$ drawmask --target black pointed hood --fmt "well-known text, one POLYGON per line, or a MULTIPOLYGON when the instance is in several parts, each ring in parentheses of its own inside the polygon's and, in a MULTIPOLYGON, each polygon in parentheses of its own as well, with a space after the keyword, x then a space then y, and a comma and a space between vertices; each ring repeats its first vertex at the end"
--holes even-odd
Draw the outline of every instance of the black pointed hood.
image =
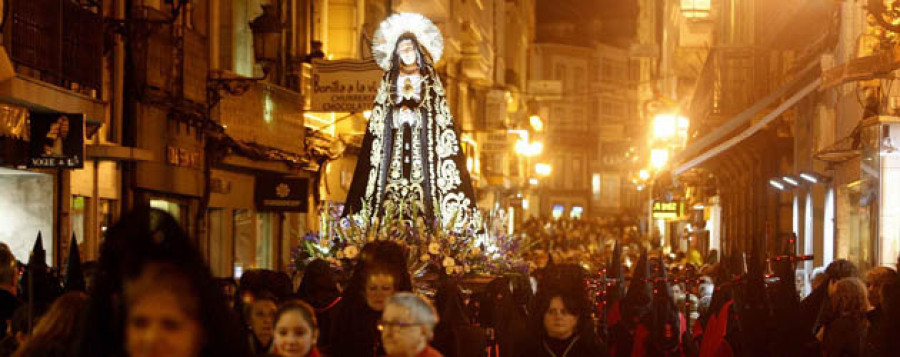
POLYGON ((86 285, 81 265, 81 260, 76 237, 73 232, 69 247, 69 252, 66 265, 65 276, 65 291, 86 291, 86 285))
POLYGON ((603 328, 605 329, 621 322, 622 316, 622 310, 621 301, 625 296, 624 272, 622 267, 621 260, 622 249, 619 242, 616 241, 612 256, 605 272, 605 279, 603 288, 605 292, 604 297, 605 304, 604 311, 603 328))
POLYGON ((39 232, 30 255, 25 271, 21 277, 19 290, 23 301, 26 301, 39 309, 49 306, 61 293, 61 288, 60 281, 50 273, 49 268, 46 262, 46 252, 43 247, 41 231, 39 232))
POLYGON ((45 268, 47 267, 46 258, 46 252, 43 247, 42 238, 42 233, 39 231, 31 253, 29 257, 28 264, 29 267, 38 267, 45 268))
POLYGON ((623 317, 627 323, 635 323, 649 313, 651 309, 652 299, 652 294, 651 285, 648 281, 650 275, 647 259, 647 252, 642 249, 640 258, 631 277, 626 296, 623 302, 623 317))
POLYGON ((607 284, 607 293, 608 301, 615 301, 623 299, 625 296, 625 291, 624 272, 621 259, 622 252, 622 248, 619 242, 617 241, 614 248, 610 264, 607 270, 607 278, 613 280, 607 284))
POLYGON ((672 289, 668 279, 667 268, 662 257, 660 257, 654 269, 653 296, 653 307, 652 314, 653 318, 652 331, 652 336, 653 342, 659 350, 665 352, 672 351, 677 348, 680 342, 680 328, 679 313, 676 306, 672 289))
POLYGON ((739 314, 742 318, 741 330, 749 355, 767 355, 767 339, 770 310, 765 281, 765 270, 758 243, 751 240, 751 251, 746 257, 747 272, 744 283, 741 287, 741 303, 737 305, 739 314))

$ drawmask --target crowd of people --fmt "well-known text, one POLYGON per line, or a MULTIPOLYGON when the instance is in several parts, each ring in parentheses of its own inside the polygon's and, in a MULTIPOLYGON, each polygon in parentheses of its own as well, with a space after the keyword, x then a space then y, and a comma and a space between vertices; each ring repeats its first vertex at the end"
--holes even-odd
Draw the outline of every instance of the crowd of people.
POLYGON ((703 268, 639 249, 633 269, 627 269, 619 243, 602 269, 591 272, 581 264, 543 260, 526 274, 484 277, 452 277, 438 271, 426 276, 411 277, 404 248, 391 241, 372 241, 363 247, 348 280, 341 279, 325 260, 308 263, 295 290, 286 274, 248 273, 239 280, 214 278, 205 262, 176 221, 162 210, 140 209, 129 214, 108 231, 99 260, 84 280, 69 272, 63 282, 53 280, 41 254, 34 254, 21 272, 8 248, 0 246, 0 313, 4 326, 0 349, 1 356, 337 356, 411 356, 568 357, 597 356, 900 356, 900 279, 892 267, 870 269, 863 280, 852 262, 837 259, 812 279, 813 291, 802 300, 795 286, 793 261, 785 260, 768 265, 757 255, 730 256, 703 268))

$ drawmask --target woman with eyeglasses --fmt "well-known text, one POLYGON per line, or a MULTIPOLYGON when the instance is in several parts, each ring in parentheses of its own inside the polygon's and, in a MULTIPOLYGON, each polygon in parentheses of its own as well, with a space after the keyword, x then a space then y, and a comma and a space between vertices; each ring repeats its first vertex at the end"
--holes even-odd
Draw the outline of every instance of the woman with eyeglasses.
POLYGON ((396 294, 389 298, 386 303, 382 318, 378 325, 384 345, 385 352, 387 357, 443 357, 440 353, 429 345, 434 333, 434 328, 438 321, 437 314, 432 306, 428 302, 412 293, 405 292, 396 294))

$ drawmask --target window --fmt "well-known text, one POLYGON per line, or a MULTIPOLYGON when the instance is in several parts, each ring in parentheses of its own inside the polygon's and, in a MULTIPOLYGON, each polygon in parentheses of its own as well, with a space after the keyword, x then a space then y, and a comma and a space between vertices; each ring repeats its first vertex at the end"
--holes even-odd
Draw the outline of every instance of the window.
MULTIPOLYGON (((87 206, 89 206, 90 198, 79 196, 71 196, 70 213, 71 232, 75 235, 78 244, 82 244, 84 242, 85 234, 85 218, 87 210, 87 206)), ((70 237, 64 237, 66 240, 67 245, 70 237)))
POLYGON ((253 55, 253 39, 252 32, 249 27, 249 23, 263 12, 259 0, 227 0, 222 2, 222 6, 220 23, 222 24, 219 41, 221 69, 228 70, 244 76, 254 76, 255 66, 253 55))
POLYGON ((232 266, 230 261, 233 253, 232 246, 233 241, 228 241, 225 210, 216 208, 209 211, 208 219, 209 249, 207 253, 207 258, 212 272, 215 276, 222 277, 232 276, 233 272, 228 268, 232 266))
POLYGON ((609 81, 613 79, 613 67, 611 63, 605 60, 602 64, 602 70, 601 81, 609 81))
POLYGON ((276 223, 277 219, 276 213, 268 212, 262 212, 257 215, 257 222, 256 259, 257 267, 261 269, 274 269, 274 261, 273 246, 277 237, 276 223))
POLYGON ((557 64, 555 70, 555 79, 563 82, 563 88, 567 90, 568 88, 569 90, 569 84, 570 84, 567 77, 567 69, 565 65, 561 64, 557 64))
POLYGON ((99 232, 98 236, 100 239, 98 243, 102 243, 105 237, 105 234, 108 228, 118 220, 117 207, 117 201, 108 199, 99 199, 98 204, 98 226, 99 232))
POLYGON ((554 204, 552 210, 552 218, 557 219, 561 218, 565 211, 565 205, 559 204, 554 204))
POLYGON ((583 94, 587 91, 584 84, 585 77, 584 74, 584 69, 581 67, 576 67, 573 72, 573 76, 574 90, 576 94, 583 94))
POLYGON ((711 9, 711 0, 681 0, 681 10, 684 17, 690 19, 703 19, 709 17, 711 9))
POLYGON ((258 213, 251 210, 235 210, 233 215, 234 219, 234 272, 236 278, 246 270, 255 269, 270 269, 274 268, 273 250, 275 237, 277 237, 277 217, 276 213, 262 212, 258 213))
POLYGON ((583 207, 581 206, 573 206, 571 211, 570 212, 570 218, 575 219, 579 219, 582 217, 583 211, 583 207))
POLYGON ((586 126, 583 108, 573 108, 570 122, 571 124, 570 130, 583 130, 586 126))
POLYGON ((233 214, 234 250, 234 277, 239 278, 243 271, 256 268, 255 226, 255 214, 250 210, 235 210, 233 214))

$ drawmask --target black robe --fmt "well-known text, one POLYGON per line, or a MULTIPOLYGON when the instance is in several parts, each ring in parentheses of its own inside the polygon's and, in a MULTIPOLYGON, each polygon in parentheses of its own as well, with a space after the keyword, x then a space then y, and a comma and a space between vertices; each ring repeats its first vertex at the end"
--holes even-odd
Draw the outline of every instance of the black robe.
POLYGON ((333 339, 329 357, 373 357, 385 355, 380 333, 377 328, 382 312, 373 310, 363 301, 359 299, 349 300, 345 298, 337 304, 337 315, 332 324, 332 334, 333 339))

